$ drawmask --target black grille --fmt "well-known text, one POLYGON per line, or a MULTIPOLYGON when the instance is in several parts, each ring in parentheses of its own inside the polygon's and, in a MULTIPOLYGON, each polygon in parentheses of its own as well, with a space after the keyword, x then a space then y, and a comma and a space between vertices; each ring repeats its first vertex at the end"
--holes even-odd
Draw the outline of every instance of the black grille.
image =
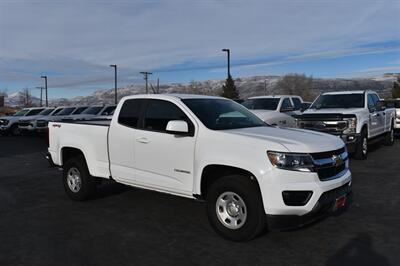
POLYGON ((37 127, 46 127, 47 126, 47 122, 45 121, 37 121, 37 127))
POLYGON ((28 126, 32 124, 29 122, 19 122, 18 124, 21 126, 28 126))
POLYGON ((341 172, 345 170, 345 163, 342 163, 342 164, 338 166, 334 166, 317 169, 317 172, 320 180, 322 181, 330 179, 341 172))
POLYGON ((313 158, 315 160, 327 158, 331 158, 334 154, 335 155, 337 156, 341 154, 345 151, 345 147, 342 148, 337 150, 324 152, 316 153, 311 153, 311 155, 313 158))

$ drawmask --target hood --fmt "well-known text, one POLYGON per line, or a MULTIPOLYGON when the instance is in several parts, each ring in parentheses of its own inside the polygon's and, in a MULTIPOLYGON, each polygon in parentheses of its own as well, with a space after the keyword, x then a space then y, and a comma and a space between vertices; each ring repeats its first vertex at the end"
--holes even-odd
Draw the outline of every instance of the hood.
POLYGON ((356 114, 364 111, 366 109, 362 108, 328 108, 324 109, 308 109, 303 112, 303 114, 356 114))
POLYGON ((42 117, 42 115, 35 115, 31 116, 24 116, 19 119, 19 120, 23 121, 32 120, 37 120, 37 119, 42 117))
POLYGON ((79 115, 74 115, 67 118, 75 119, 74 120, 86 118, 91 117, 93 117, 97 115, 89 114, 77 114, 79 115))
POLYGON ((257 115, 268 114, 275 112, 277 111, 273 110, 265 110, 257 109, 255 110, 250 110, 251 112, 257 115))
POLYGON ((8 120, 16 118, 15 116, 2 116, 1 118, 0 116, 0 120, 3 119, 7 119, 8 120))
POLYGON ((288 151, 300 153, 309 153, 322 152, 340 149, 345 145, 341 139, 335 136, 324 133, 301 129, 293 128, 264 127, 263 127, 255 127, 249 128, 227 130, 224 132, 234 134, 260 139, 264 141, 268 149, 268 142, 277 142, 286 147, 288 151))

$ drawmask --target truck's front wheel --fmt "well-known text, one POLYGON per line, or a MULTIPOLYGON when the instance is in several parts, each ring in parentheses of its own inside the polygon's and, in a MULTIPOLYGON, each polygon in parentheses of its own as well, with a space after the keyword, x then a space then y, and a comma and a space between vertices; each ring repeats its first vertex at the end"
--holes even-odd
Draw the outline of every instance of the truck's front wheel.
POLYGON ((362 160, 366 159, 368 155, 368 137, 367 130, 364 128, 361 132, 359 141, 358 141, 354 155, 355 159, 362 160))
POLYGON ((64 164, 63 171, 63 182, 64 188, 67 194, 71 199, 80 201, 85 200, 93 196, 96 191, 96 183, 93 178, 90 174, 87 167, 86 162, 83 156, 79 156, 69 160, 64 164))
POLYGON ((212 226, 218 234, 227 239, 235 241, 247 241, 256 237, 265 228, 265 214, 259 189, 257 183, 248 177, 237 175, 233 175, 220 178, 212 184, 207 194, 207 210, 209 221, 212 226))

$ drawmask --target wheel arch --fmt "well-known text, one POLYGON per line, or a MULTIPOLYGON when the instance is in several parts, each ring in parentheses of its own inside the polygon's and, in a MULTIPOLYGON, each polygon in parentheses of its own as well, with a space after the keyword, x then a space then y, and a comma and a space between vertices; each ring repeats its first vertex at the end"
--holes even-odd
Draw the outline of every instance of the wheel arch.
POLYGON ((69 159, 74 158, 79 156, 83 156, 86 164, 86 158, 83 151, 81 149, 74 147, 64 146, 66 147, 62 147, 60 153, 60 163, 62 167, 69 159))
POLYGON ((248 170, 241 168, 228 165, 220 164, 209 164, 203 168, 201 175, 200 186, 200 195, 196 195, 201 199, 205 199, 206 197, 208 188, 217 180, 225 176, 235 174, 244 176, 249 178, 249 180, 256 182, 259 191, 261 196, 260 186, 256 177, 253 173, 248 170))

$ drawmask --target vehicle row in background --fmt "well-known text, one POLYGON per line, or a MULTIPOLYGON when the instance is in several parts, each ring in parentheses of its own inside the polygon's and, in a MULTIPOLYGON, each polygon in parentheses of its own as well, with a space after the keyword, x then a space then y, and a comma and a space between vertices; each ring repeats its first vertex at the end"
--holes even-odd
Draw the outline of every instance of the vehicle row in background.
POLYGON ((99 119, 111 119, 113 113, 116 105, 105 105, 101 106, 70 106, 26 108, 21 110, 13 115, 0 118, 0 133, 7 134, 17 135, 21 132, 35 132, 37 133, 45 131, 49 122, 55 122, 76 120, 99 119))

